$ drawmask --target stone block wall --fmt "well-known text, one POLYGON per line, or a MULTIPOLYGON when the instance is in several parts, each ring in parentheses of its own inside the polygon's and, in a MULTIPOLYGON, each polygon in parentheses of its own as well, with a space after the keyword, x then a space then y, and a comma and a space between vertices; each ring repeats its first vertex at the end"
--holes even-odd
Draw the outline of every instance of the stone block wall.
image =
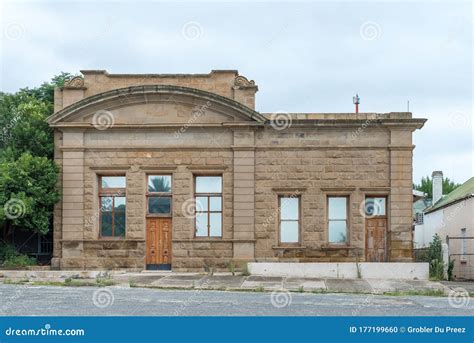
POLYGON ((63 229, 55 234, 55 254, 62 268, 144 268, 146 240, 146 175, 151 174, 173 174, 172 262, 174 270, 201 270, 206 267, 225 269, 231 261, 237 264, 247 261, 328 261, 332 262, 364 260, 365 234, 365 222, 361 212, 361 204, 367 195, 383 195, 388 197, 389 224, 388 241, 388 259, 395 261, 411 261, 411 146, 390 136, 390 131, 376 130, 360 135, 355 142, 347 139, 352 129, 325 130, 292 128, 283 133, 271 128, 249 129, 213 129, 201 136, 196 133, 197 129, 191 127, 187 133, 195 141, 195 148, 189 147, 188 138, 180 140, 183 147, 169 145, 170 133, 165 130, 135 132, 124 130, 112 132, 92 130, 70 130, 63 134, 61 158, 62 168, 63 200, 56 210, 55 226, 63 229), (208 173, 223 174, 223 238, 194 238, 194 219, 185 216, 182 207, 187 200, 193 198, 194 176, 208 173), (99 239, 98 175, 126 175, 127 219, 125 240, 99 239), (278 196, 296 194, 301 197, 301 246, 291 248, 278 246, 278 196), (328 195, 349 195, 349 243, 346 247, 332 246, 327 243, 326 199, 328 195), (215 136, 220 137, 218 146, 212 142, 215 136), (77 149, 78 144, 84 144, 84 149, 77 149))

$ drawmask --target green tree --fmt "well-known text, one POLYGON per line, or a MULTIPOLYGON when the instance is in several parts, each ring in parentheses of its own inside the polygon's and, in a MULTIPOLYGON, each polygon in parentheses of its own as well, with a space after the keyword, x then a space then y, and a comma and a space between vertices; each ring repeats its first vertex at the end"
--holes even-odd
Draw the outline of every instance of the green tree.
POLYGON ((0 158, 5 154, 11 157, 19 158, 23 152, 29 152, 34 156, 44 156, 52 159, 54 150, 53 131, 46 122, 46 118, 50 116, 53 112, 54 100, 54 88, 62 86, 67 78, 73 77, 70 73, 63 73, 54 77, 51 83, 43 83, 40 87, 33 89, 25 88, 14 94, 0 93, 0 124, 2 128, 0 135, 0 158))
POLYGON ((31 89, 25 88, 13 94, 0 93, 0 161, 0 227, 3 227, 3 236, 7 240, 15 228, 21 228, 41 233, 47 233, 51 225, 54 205, 59 199, 59 193, 56 188, 58 173, 58 168, 53 160, 54 145, 53 132, 46 122, 46 118, 53 113, 54 103, 54 88, 63 86, 65 81, 70 78, 71 74, 63 72, 53 78, 51 82, 45 82, 39 87, 31 89))
MULTIPOLYGON (((413 184, 413 189, 421 191, 427 194, 427 197, 432 199, 432 179, 428 176, 424 177, 422 177, 420 184, 413 184)), ((456 188, 460 186, 461 184, 456 183, 452 181, 449 178, 445 177, 447 178, 443 178, 442 187, 443 191, 442 189, 443 194, 448 194, 456 188)))
POLYGON ((59 199, 59 194, 56 188, 58 169, 54 161, 50 160, 45 157, 35 157, 27 152, 21 155, 18 159, 3 159, 0 165, 0 190, 0 203, 5 205, 0 210, 0 221, 4 222, 4 238, 8 239, 12 231, 15 227, 19 227, 43 234, 47 233, 49 229, 53 206, 59 199))

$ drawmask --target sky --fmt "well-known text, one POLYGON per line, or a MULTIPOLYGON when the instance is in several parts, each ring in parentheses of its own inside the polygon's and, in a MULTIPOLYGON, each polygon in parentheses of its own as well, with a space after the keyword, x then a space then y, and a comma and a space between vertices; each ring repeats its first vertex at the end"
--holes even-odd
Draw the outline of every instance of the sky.
POLYGON ((213 69, 238 69, 240 74, 254 80, 259 87, 256 109, 262 112, 354 112, 352 98, 357 92, 361 99, 360 112, 387 112, 406 111, 408 106, 414 117, 429 119, 424 127, 414 132, 414 181, 418 183, 422 176, 431 175, 433 170, 442 170, 447 177, 461 184, 474 175, 473 64, 473 11, 471 2, 445 1, 409 2, 405 1, 336 2, 332 1, 279 2, 235 1, 206 2, 157 1, 0 1, 1 38, 0 43, 0 91, 14 92, 20 88, 38 86, 63 70, 74 74, 85 69, 105 69, 111 73, 207 73, 213 69))

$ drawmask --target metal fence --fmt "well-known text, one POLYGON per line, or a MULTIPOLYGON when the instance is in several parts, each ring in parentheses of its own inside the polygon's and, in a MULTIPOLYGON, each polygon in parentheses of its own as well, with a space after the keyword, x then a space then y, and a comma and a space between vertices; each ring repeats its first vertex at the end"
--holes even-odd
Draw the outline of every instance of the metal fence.
POLYGON ((429 248, 419 248, 413 250, 413 257, 415 262, 429 262, 429 248))
POLYGON ((448 246, 449 262, 453 261, 453 273, 454 279, 461 280, 474 280, 474 237, 466 237, 464 236, 458 237, 446 236, 446 242, 448 246))

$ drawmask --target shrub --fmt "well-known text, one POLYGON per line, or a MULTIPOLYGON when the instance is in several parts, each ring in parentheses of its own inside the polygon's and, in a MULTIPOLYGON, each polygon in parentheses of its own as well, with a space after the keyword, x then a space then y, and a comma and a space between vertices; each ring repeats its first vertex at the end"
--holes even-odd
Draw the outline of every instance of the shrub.
POLYGON ((36 265, 36 259, 23 254, 18 253, 14 246, 8 244, 2 243, 4 244, 0 244, 0 266, 9 268, 20 267, 24 267, 29 266, 36 265))
POLYGON ((249 267, 248 269, 248 264, 246 263, 245 262, 242 266, 242 275, 245 276, 249 276, 250 274, 249 267))
POLYGON ((230 261, 228 264, 229 273, 230 271, 232 275, 235 275, 235 265, 233 261, 230 261))
POLYGON ((428 252, 428 256, 430 265, 429 266, 429 270, 430 278, 440 280, 444 278, 444 266, 442 248, 442 244, 441 239, 438 234, 434 234, 433 240, 430 244, 428 252))
POLYGON ((453 270, 454 272, 454 264, 455 260, 454 259, 450 261, 449 262, 447 272, 449 281, 453 281, 454 279, 453 270))

